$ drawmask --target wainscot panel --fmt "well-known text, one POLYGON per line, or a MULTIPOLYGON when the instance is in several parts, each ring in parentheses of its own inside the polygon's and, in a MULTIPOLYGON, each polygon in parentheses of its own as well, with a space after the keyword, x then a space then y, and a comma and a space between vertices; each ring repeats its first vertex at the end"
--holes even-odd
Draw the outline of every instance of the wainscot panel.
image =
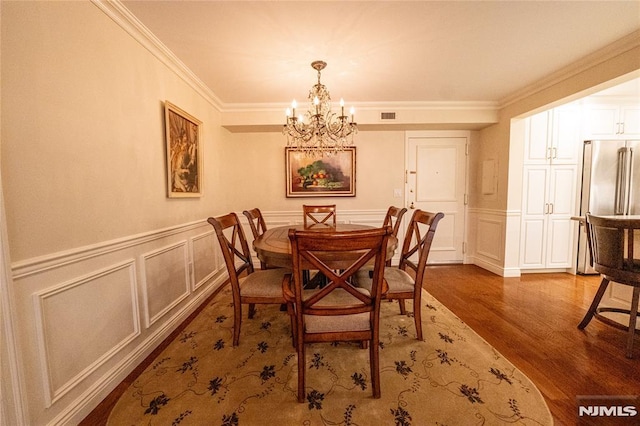
POLYGON ((20 402, 29 416, 28 424, 77 424, 101 401, 218 287, 227 279, 225 267, 217 253, 219 248, 210 226, 205 220, 194 222, 57 253, 12 264, 14 333, 17 337, 18 367, 26 397, 20 402))
POLYGON ((506 224, 506 217, 504 212, 492 210, 476 209, 470 217, 475 219, 473 227, 476 231, 474 240, 475 246, 473 249, 474 256, 473 263, 483 268, 502 276, 505 276, 504 263, 504 235, 506 224))
POLYGON ((36 312, 40 361, 43 371, 44 393, 48 407, 84 378, 117 353, 140 334, 140 326, 137 308, 135 265, 133 259, 85 277, 65 283, 35 294, 36 312), (82 306, 87 309, 73 309, 77 306, 82 306))
POLYGON ((149 327, 170 311, 189 295, 190 289, 190 281, 188 252, 186 239, 170 246, 142 255, 141 265, 143 265, 142 274, 143 278, 142 283, 144 306, 145 326, 149 327))

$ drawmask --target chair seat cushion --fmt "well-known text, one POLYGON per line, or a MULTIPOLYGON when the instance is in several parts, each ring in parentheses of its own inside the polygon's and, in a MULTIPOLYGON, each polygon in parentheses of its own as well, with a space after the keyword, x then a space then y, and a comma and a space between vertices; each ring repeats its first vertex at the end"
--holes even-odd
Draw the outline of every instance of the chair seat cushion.
MULTIPOLYGON (((384 273, 384 277, 389 287, 388 293, 401 292, 412 292, 414 288, 414 279, 406 272, 396 267, 386 267, 384 273)), ((371 270, 359 270, 355 276, 355 286, 369 290, 370 290, 372 285, 371 270)))
POLYGON ((285 274, 292 272, 285 268, 274 268, 276 269, 258 270, 247 276, 239 279, 241 296, 244 297, 256 297, 279 298, 283 299, 282 286, 282 282, 285 274))
MULTIPOLYGON (((355 331, 363 331, 370 330, 370 313, 363 313, 361 314, 326 316, 308 315, 304 315, 305 327, 305 332, 310 333, 336 332, 355 331)), ((355 305, 362 304, 362 302, 343 289, 337 289, 313 306, 318 308, 345 305, 355 305)), ((319 290, 304 290, 303 297, 305 300, 319 290)), ((368 291, 364 289, 357 289, 367 295, 368 291)))

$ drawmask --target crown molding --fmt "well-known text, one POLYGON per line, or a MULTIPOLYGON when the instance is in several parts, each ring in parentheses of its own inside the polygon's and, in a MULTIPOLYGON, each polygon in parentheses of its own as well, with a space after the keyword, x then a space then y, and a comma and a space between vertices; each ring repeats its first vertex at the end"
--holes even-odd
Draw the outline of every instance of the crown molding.
POLYGON ((499 101, 499 108, 501 109, 551 87, 614 58, 640 46, 640 30, 635 31, 605 47, 594 52, 571 64, 533 83, 526 86, 499 101))
POLYGON ((221 111, 223 104, 217 96, 179 59, 139 20, 118 0, 91 0, 91 2, 114 21, 153 55, 189 85, 216 109, 221 111))

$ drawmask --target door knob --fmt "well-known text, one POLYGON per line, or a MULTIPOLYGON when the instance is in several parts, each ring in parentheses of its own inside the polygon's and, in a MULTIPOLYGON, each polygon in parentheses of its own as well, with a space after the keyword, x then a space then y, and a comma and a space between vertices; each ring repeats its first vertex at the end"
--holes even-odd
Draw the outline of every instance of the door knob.
POLYGON ((414 204, 412 201, 409 207, 411 209, 415 209, 414 204))

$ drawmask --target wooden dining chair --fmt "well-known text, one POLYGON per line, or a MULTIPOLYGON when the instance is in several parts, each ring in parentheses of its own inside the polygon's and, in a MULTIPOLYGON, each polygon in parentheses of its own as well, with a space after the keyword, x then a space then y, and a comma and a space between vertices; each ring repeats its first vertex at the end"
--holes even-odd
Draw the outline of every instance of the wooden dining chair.
POLYGON ((586 216, 587 232, 592 266, 602 277, 601 283, 588 310, 577 329, 584 329, 594 317, 607 324, 628 331, 626 358, 633 358, 633 345, 636 332, 636 320, 638 313, 640 294, 640 219, 618 218, 609 218, 591 215, 587 212, 586 216), (633 287, 631 305, 629 309, 614 307, 599 306, 608 286, 612 282, 633 287), (629 315, 629 325, 625 327, 601 314, 605 312, 629 315))
POLYGON ((323 226, 327 227, 336 228, 337 223, 336 212, 336 204, 331 205, 303 205, 303 222, 304 228, 319 227, 323 226))
POLYGON ((242 319, 242 304, 249 304, 248 319, 254 318, 256 304, 285 304, 282 292, 282 283, 284 275, 290 271, 283 269, 254 270, 250 250, 242 227, 238 217, 234 212, 220 217, 209 217, 208 221, 215 229, 227 269, 232 290, 234 313, 233 346, 238 346, 242 319))
MULTIPOLYGON (((413 300, 413 316, 418 340, 423 340, 421 316, 421 306, 422 284, 431 246, 439 222, 444 216, 443 212, 433 213, 418 209, 414 211, 409 223, 404 240, 398 267, 385 267, 384 277, 390 289, 384 296, 388 299, 398 300, 401 314, 406 315, 405 299, 413 300)), ((367 289, 371 286, 370 272, 363 270, 356 275, 356 282, 358 286, 367 289)))
MULTIPOLYGON (((243 214, 248 220, 254 239, 258 238, 260 236, 267 231, 266 223, 259 208, 255 208, 250 210, 244 210, 243 214)), ((261 269, 268 269, 271 267, 263 263, 265 262, 260 261, 261 269)))
MULTIPOLYGON (((393 206, 390 206, 388 209, 383 222, 383 226, 391 226, 393 230, 393 236, 397 238, 400 226, 401 226, 403 216, 407 211, 407 209, 393 206)), ((391 266, 392 260, 390 257, 386 262, 386 266, 391 266)))
POLYGON ((379 330, 380 300, 386 290, 383 277, 384 263, 388 239, 392 232, 390 227, 330 233, 290 229, 289 234, 291 245, 293 266, 291 275, 286 275, 282 288, 292 319, 294 342, 298 358, 298 402, 304 402, 306 396, 305 375, 307 368, 304 348, 307 343, 349 341, 367 342, 369 348, 371 381, 374 398, 380 398, 379 355, 379 330), (317 290, 304 290, 303 285, 303 271, 310 268, 318 270, 327 276, 327 286, 317 290), (363 265, 373 261, 372 284, 368 291, 352 286, 352 277, 363 265), (331 259, 339 261, 340 265, 332 264, 331 259))
POLYGON ((259 208, 255 208, 250 210, 244 210, 243 214, 248 220, 254 239, 258 237, 264 233, 267 229, 265 221, 259 208))

